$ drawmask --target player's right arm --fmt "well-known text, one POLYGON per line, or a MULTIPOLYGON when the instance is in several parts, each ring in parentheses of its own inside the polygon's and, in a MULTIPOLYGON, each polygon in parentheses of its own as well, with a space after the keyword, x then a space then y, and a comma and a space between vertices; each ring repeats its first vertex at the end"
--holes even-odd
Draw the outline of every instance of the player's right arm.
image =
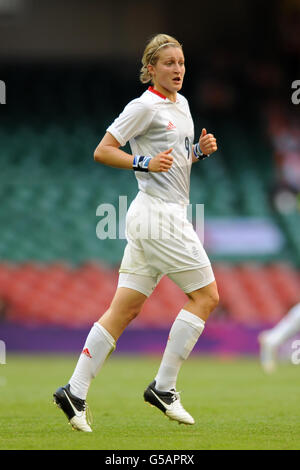
MULTIPOLYGON (((120 143, 107 131, 103 138, 95 150, 94 155, 94 161, 113 167, 125 169, 132 169, 134 156, 125 152, 120 149, 120 143)), ((172 167, 173 158, 170 153, 173 149, 172 148, 158 154, 150 160, 149 167, 149 171, 154 172, 166 172, 172 167)))
MULTIPOLYGON (((94 160, 109 166, 126 169, 133 169, 134 156, 123 151, 118 147, 122 147, 131 139, 137 136, 145 134, 151 124, 156 109, 150 104, 140 99, 135 99, 126 106, 123 111, 107 129, 106 133, 94 152, 94 160)), ((154 156, 149 162, 148 171, 155 172, 162 172, 170 170, 173 160, 171 153, 172 149, 166 149, 166 150, 154 156)), ((144 155, 144 157, 149 157, 149 155, 144 155)))

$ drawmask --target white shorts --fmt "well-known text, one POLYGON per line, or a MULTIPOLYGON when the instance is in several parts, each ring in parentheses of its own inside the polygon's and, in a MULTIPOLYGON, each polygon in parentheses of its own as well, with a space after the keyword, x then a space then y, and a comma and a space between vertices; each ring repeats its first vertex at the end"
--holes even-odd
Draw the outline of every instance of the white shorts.
MULTIPOLYGON (((186 293, 189 293, 206 286, 213 282, 215 279, 213 271, 211 266, 208 266, 192 270, 170 273, 167 276, 186 293)), ((142 293, 149 298, 156 286, 164 275, 153 277, 130 273, 120 273, 119 276, 118 287, 124 287, 132 289, 142 293)))
MULTIPOLYGON (((188 220, 186 214, 188 206, 175 203, 168 203, 140 191, 129 207, 126 217, 126 234, 127 242, 119 271, 121 273, 132 274, 155 279, 155 286, 163 275, 173 275, 184 271, 194 272, 195 282, 199 286, 203 281, 202 268, 209 267, 210 274, 209 279, 214 278, 208 257, 192 225, 188 220)), ((194 280, 189 280, 186 284, 194 284, 194 280)))

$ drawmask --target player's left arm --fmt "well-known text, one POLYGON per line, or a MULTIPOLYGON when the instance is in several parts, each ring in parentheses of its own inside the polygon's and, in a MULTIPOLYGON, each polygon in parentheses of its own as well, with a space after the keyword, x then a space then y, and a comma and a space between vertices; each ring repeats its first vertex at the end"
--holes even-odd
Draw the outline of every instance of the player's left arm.
MULTIPOLYGON (((203 128, 199 139, 199 143, 198 144, 201 151, 204 155, 209 155, 209 156, 216 151, 217 151, 217 143, 216 139, 213 134, 209 133, 208 135, 205 128, 203 128)), ((192 160, 193 163, 199 160, 200 159, 196 157, 194 153, 194 147, 193 145, 192 160)))

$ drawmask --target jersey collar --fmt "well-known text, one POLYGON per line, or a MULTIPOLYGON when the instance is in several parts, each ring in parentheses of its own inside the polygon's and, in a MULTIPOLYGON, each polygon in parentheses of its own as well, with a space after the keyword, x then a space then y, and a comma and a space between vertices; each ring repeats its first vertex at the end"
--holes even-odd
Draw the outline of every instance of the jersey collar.
POLYGON ((167 99, 167 97, 158 91, 156 90, 151 86, 150 87, 149 85, 148 90, 151 92, 157 95, 163 99, 167 99))
MULTIPOLYGON (((149 91, 157 95, 163 99, 171 103, 173 103, 173 101, 169 100, 166 96, 161 93, 153 88, 154 87, 150 86, 148 87, 148 91, 149 91)), ((177 98, 176 103, 180 102, 179 101, 178 95, 177 93, 177 98)))

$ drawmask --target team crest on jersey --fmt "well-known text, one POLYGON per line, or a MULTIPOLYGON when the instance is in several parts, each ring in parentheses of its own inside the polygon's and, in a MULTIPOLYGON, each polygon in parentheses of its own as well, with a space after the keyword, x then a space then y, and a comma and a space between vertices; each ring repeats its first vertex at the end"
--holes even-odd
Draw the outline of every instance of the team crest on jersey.
POLYGON ((176 127, 170 120, 169 122, 166 129, 169 130, 177 128, 176 127))

